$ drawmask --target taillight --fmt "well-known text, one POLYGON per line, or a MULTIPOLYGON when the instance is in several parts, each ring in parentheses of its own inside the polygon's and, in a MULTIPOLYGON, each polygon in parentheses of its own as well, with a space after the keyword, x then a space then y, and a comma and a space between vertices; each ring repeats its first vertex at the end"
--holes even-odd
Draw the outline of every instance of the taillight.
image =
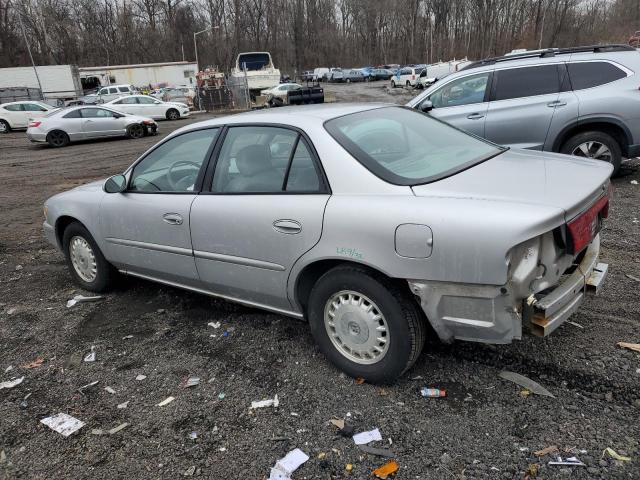
POLYGON ((38 127, 40 126, 42 122, 40 121, 31 121, 28 125, 28 127, 38 127))
POLYGON ((608 218, 609 208, 609 195, 607 191, 607 194, 594 203, 588 210, 569 223, 567 225, 571 240, 569 244, 572 254, 578 253, 591 242, 599 230, 600 226, 600 218, 608 218))

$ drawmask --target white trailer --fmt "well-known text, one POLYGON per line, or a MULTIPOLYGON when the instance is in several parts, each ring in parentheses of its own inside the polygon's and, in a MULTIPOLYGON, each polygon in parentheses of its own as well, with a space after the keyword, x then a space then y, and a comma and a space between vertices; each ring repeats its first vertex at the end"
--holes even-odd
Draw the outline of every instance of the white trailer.
POLYGON ((197 63, 183 61, 181 62, 173 62, 141 64, 86 67, 79 68, 80 76, 85 89, 115 84, 128 84, 140 88, 151 86, 151 88, 160 88, 170 86, 196 86, 197 63))
POLYGON ((5 88, 30 88, 41 89, 44 100, 55 99, 72 99, 82 95, 82 87, 79 79, 78 68, 74 65, 48 65, 46 66, 36 66, 37 76, 33 66, 25 67, 20 67, 0 68, 0 89, 5 88), (38 82, 39 77, 40 85, 38 82))

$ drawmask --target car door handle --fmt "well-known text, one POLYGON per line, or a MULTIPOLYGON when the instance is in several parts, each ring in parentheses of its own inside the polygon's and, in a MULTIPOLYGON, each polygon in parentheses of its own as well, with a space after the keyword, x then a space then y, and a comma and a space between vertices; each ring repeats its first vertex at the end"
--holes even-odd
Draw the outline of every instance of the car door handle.
POLYGON ((468 114, 467 119, 471 119, 474 120, 484 118, 484 115, 479 113, 473 113, 469 115, 468 114))
POLYGON ((273 228, 277 231, 281 233, 288 234, 296 234, 301 232, 302 228, 301 224, 294 220, 288 220, 282 219, 284 220, 276 220, 273 224, 273 228))
POLYGON ((546 105, 549 107, 559 107, 567 105, 567 103, 563 101, 557 100, 558 101, 551 102, 546 105))
POLYGON ((174 213, 168 213, 163 215, 163 221, 168 224, 173 225, 181 225, 183 222, 183 218, 181 215, 174 213))

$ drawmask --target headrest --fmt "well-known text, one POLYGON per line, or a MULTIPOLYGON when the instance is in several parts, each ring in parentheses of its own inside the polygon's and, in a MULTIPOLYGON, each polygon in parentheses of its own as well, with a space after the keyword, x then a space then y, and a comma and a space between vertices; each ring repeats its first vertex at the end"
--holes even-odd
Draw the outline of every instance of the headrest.
POLYGON ((241 149, 236 156, 236 165, 240 173, 244 176, 252 176, 262 171, 272 168, 269 146, 256 144, 247 146, 241 149))

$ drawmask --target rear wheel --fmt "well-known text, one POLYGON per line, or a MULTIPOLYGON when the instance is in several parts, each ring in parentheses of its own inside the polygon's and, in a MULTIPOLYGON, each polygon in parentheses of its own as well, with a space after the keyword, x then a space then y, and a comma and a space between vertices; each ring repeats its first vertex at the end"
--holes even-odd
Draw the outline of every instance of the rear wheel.
POLYGON ((354 377, 362 377, 370 383, 387 383, 395 380, 412 366, 421 352, 425 338, 425 326, 419 307, 409 293, 385 277, 362 267, 349 265, 334 268, 322 276, 313 287, 309 300, 308 316, 312 333, 322 352, 339 368, 354 377))
POLYGON ((11 129, 8 123, 4 120, 0 120, 0 133, 9 133, 11 129))
POLYGON ((47 135, 46 139, 50 146, 57 148, 59 147, 63 147, 69 144, 70 140, 68 135, 64 132, 60 130, 53 130, 47 135))
POLYGON ((394 80, 391 80, 391 88, 395 88, 396 86, 396 84, 394 80))
POLYGON ((117 270, 105 259, 93 238, 86 228, 78 222, 72 222, 64 231, 62 244, 68 268, 75 282, 84 289, 95 292, 102 292, 108 290, 113 284, 117 275, 117 270))
POLYGON ((622 158, 621 147, 613 137, 606 133, 598 131, 587 131, 572 136, 561 148, 562 153, 605 161, 612 164, 614 168, 612 176, 617 174, 621 164, 622 158))
POLYGON ((167 119, 170 120, 176 120, 180 118, 180 116, 179 112, 175 109, 169 109, 166 114, 167 119))
POLYGON ((410 81, 407 80, 406 83, 406 87, 410 87, 411 85, 410 81))
POLYGON ((127 137, 134 139, 142 138, 143 137, 145 133, 145 129, 142 125, 138 124, 131 124, 127 129, 127 137))

